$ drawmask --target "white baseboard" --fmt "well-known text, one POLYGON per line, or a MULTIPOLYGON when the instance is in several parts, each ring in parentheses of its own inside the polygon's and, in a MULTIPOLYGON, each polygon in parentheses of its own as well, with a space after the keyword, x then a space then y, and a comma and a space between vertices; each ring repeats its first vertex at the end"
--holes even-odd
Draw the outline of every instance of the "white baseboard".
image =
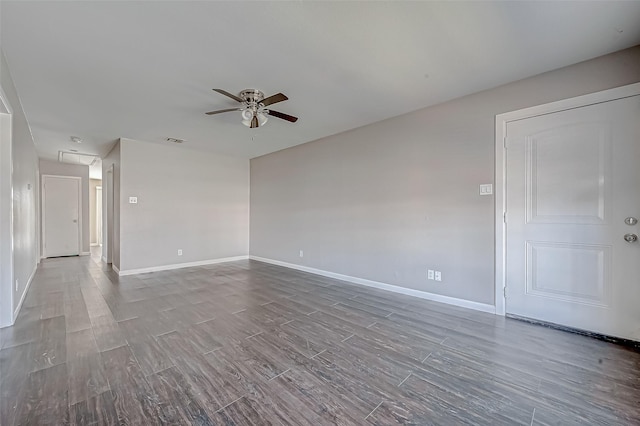
POLYGON ((90 243, 90 246, 93 247, 100 246, 100 244, 98 243, 90 243))
MULTIPOLYGON (((227 262, 243 260, 246 260, 250 257, 247 255, 243 255, 241 256, 213 259, 208 260, 191 262, 176 264, 165 265, 153 267, 117 271, 120 276, 130 275, 153 272, 163 271, 184 268, 191 267, 208 265, 227 262)), ((116 270, 114 265, 114 270, 116 270)))
POLYGON ((13 313, 13 321, 11 322, 15 323, 15 321, 19 313, 25 299, 27 293, 29 289, 34 277, 37 270, 37 264, 36 264, 27 282, 27 284, 19 302, 13 313))
POLYGON ((87 256, 91 255, 91 252, 89 251, 87 252, 82 252, 81 251, 80 256, 87 256))
POLYGON ((496 312, 495 306, 447 296, 417 290, 365 279, 350 276, 331 272, 294 264, 251 255, 250 259, 298 270, 331 278, 337 279, 351 283, 375 288, 438 302, 470 309, 495 314, 496 312))
POLYGON ((112 269, 119 275, 123 275, 120 272, 119 268, 113 264, 110 265, 112 265, 112 269))

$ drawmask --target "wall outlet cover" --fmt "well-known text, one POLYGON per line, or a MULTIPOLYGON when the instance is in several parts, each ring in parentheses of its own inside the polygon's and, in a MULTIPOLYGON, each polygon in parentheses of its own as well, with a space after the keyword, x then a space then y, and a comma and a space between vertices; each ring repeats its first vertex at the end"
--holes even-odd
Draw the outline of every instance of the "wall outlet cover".
POLYGON ((138 200, 137 201, 137 197, 129 197, 129 203, 132 204, 137 204, 138 200))
POLYGON ((492 193, 492 184, 481 184, 480 187, 480 192, 479 190, 480 195, 491 195, 492 193))
POLYGON ((427 277, 429 280, 433 280, 435 279, 434 270, 430 270, 430 268, 427 272, 427 277))
POLYGON ((442 281, 442 279, 441 272, 439 271, 435 271, 435 280, 438 281, 442 281))

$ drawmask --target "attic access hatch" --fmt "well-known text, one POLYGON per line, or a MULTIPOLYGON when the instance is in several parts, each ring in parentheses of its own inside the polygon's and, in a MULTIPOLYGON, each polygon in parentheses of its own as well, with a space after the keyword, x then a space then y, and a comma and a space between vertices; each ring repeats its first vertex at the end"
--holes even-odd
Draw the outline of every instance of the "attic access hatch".
POLYGON ((64 151, 59 151, 58 161, 64 163, 79 165, 91 166, 95 164, 99 157, 97 155, 80 153, 64 151))

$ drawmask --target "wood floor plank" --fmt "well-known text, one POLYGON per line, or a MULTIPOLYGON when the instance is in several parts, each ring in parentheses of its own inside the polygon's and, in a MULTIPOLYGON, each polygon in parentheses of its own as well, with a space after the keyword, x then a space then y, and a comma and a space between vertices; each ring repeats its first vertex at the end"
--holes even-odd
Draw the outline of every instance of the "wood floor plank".
POLYGON ((33 365, 33 371, 61 364, 66 362, 66 328, 64 315, 41 320, 39 324, 39 338, 32 343, 31 353, 33 365))
POLYGON ((173 332, 159 338, 159 345, 165 350, 187 382, 197 395, 203 406, 211 418, 215 417, 215 412, 240 397, 245 391, 235 386, 237 378, 229 376, 219 369, 216 365, 209 362, 207 357, 202 355, 185 341, 177 332, 173 332))
POLYGON ((96 353, 73 357, 75 358, 67 362, 68 385, 69 391, 69 404, 73 405, 77 403, 99 395, 110 389, 102 360, 101 355, 96 353))
POLYGON ((31 355, 30 357, 31 343, 24 344, 10 347, 0 350, 0 424, 5 425, 13 425, 16 418, 20 413, 21 407, 24 402, 27 381, 29 372, 32 370, 31 355))
POLYGON ((122 332, 114 318, 110 315, 103 315, 91 318, 92 328, 98 349, 102 352, 106 351, 127 345, 127 342, 122 332))
POLYGON ((70 406, 70 424, 75 426, 98 425, 115 425, 119 424, 118 419, 118 414, 115 407, 115 396, 110 390, 70 406))
POLYGON ((64 304, 64 309, 63 311, 65 319, 67 332, 73 332, 81 330, 90 329, 91 327, 91 323, 87 308, 83 298, 75 298, 68 301, 64 304))
POLYGON ((289 425, 323 425, 322 419, 315 413, 299 403, 294 396, 280 386, 265 384, 255 384, 250 392, 239 400, 233 403, 222 410, 221 416, 232 424, 242 425, 249 424, 262 425, 261 419, 269 419, 268 424, 289 425))
POLYGON ((194 394, 194 391, 185 378, 176 367, 172 367, 152 375, 148 378, 151 385, 158 397, 159 420, 164 424, 215 425, 214 421, 210 419, 206 412, 194 394))
POLYGON ((66 343, 67 361, 76 359, 76 358, 99 353, 99 352, 92 329, 86 329, 72 332, 66 334, 66 343))
POLYGON ((352 425, 361 423, 363 419, 370 411, 348 392, 328 391, 322 380, 302 369, 292 368, 269 383, 274 389, 278 384, 278 388, 284 389, 296 399, 296 403, 312 411, 323 419, 323 423, 338 425, 352 425))
POLYGON ((21 412, 16 420, 16 424, 21 425, 54 425, 69 424, 67 373, 67 368, 66 364, 59 364, 54 366, 38 370, 29 374, 26 384, 26 393, 24 402, 21 406, 21 412))
POLYGON ((146 376, 156 373, 171 367, 174 365, 172 361, 154 338, 146 340, 132 343, 129 346, 133 354, 138 362, 142 372, 146 376))

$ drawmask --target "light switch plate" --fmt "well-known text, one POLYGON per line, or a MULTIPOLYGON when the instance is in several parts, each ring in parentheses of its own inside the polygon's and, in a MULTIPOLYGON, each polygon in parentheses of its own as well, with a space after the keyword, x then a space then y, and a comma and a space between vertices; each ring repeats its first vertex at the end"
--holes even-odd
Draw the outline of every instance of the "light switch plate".
POLYGON ((441 273, 440 271, 435 271, 435 281, 440 281, 442 280, 441 273))
POLYGON ((481 184, 480 187, 480 195, 491 195, 492 193, 492 184, 481 184))
POLYGON ((129 197, 129 203, 132 204, 137 204, 138 200, 137 201, 137 197, 129 197))

